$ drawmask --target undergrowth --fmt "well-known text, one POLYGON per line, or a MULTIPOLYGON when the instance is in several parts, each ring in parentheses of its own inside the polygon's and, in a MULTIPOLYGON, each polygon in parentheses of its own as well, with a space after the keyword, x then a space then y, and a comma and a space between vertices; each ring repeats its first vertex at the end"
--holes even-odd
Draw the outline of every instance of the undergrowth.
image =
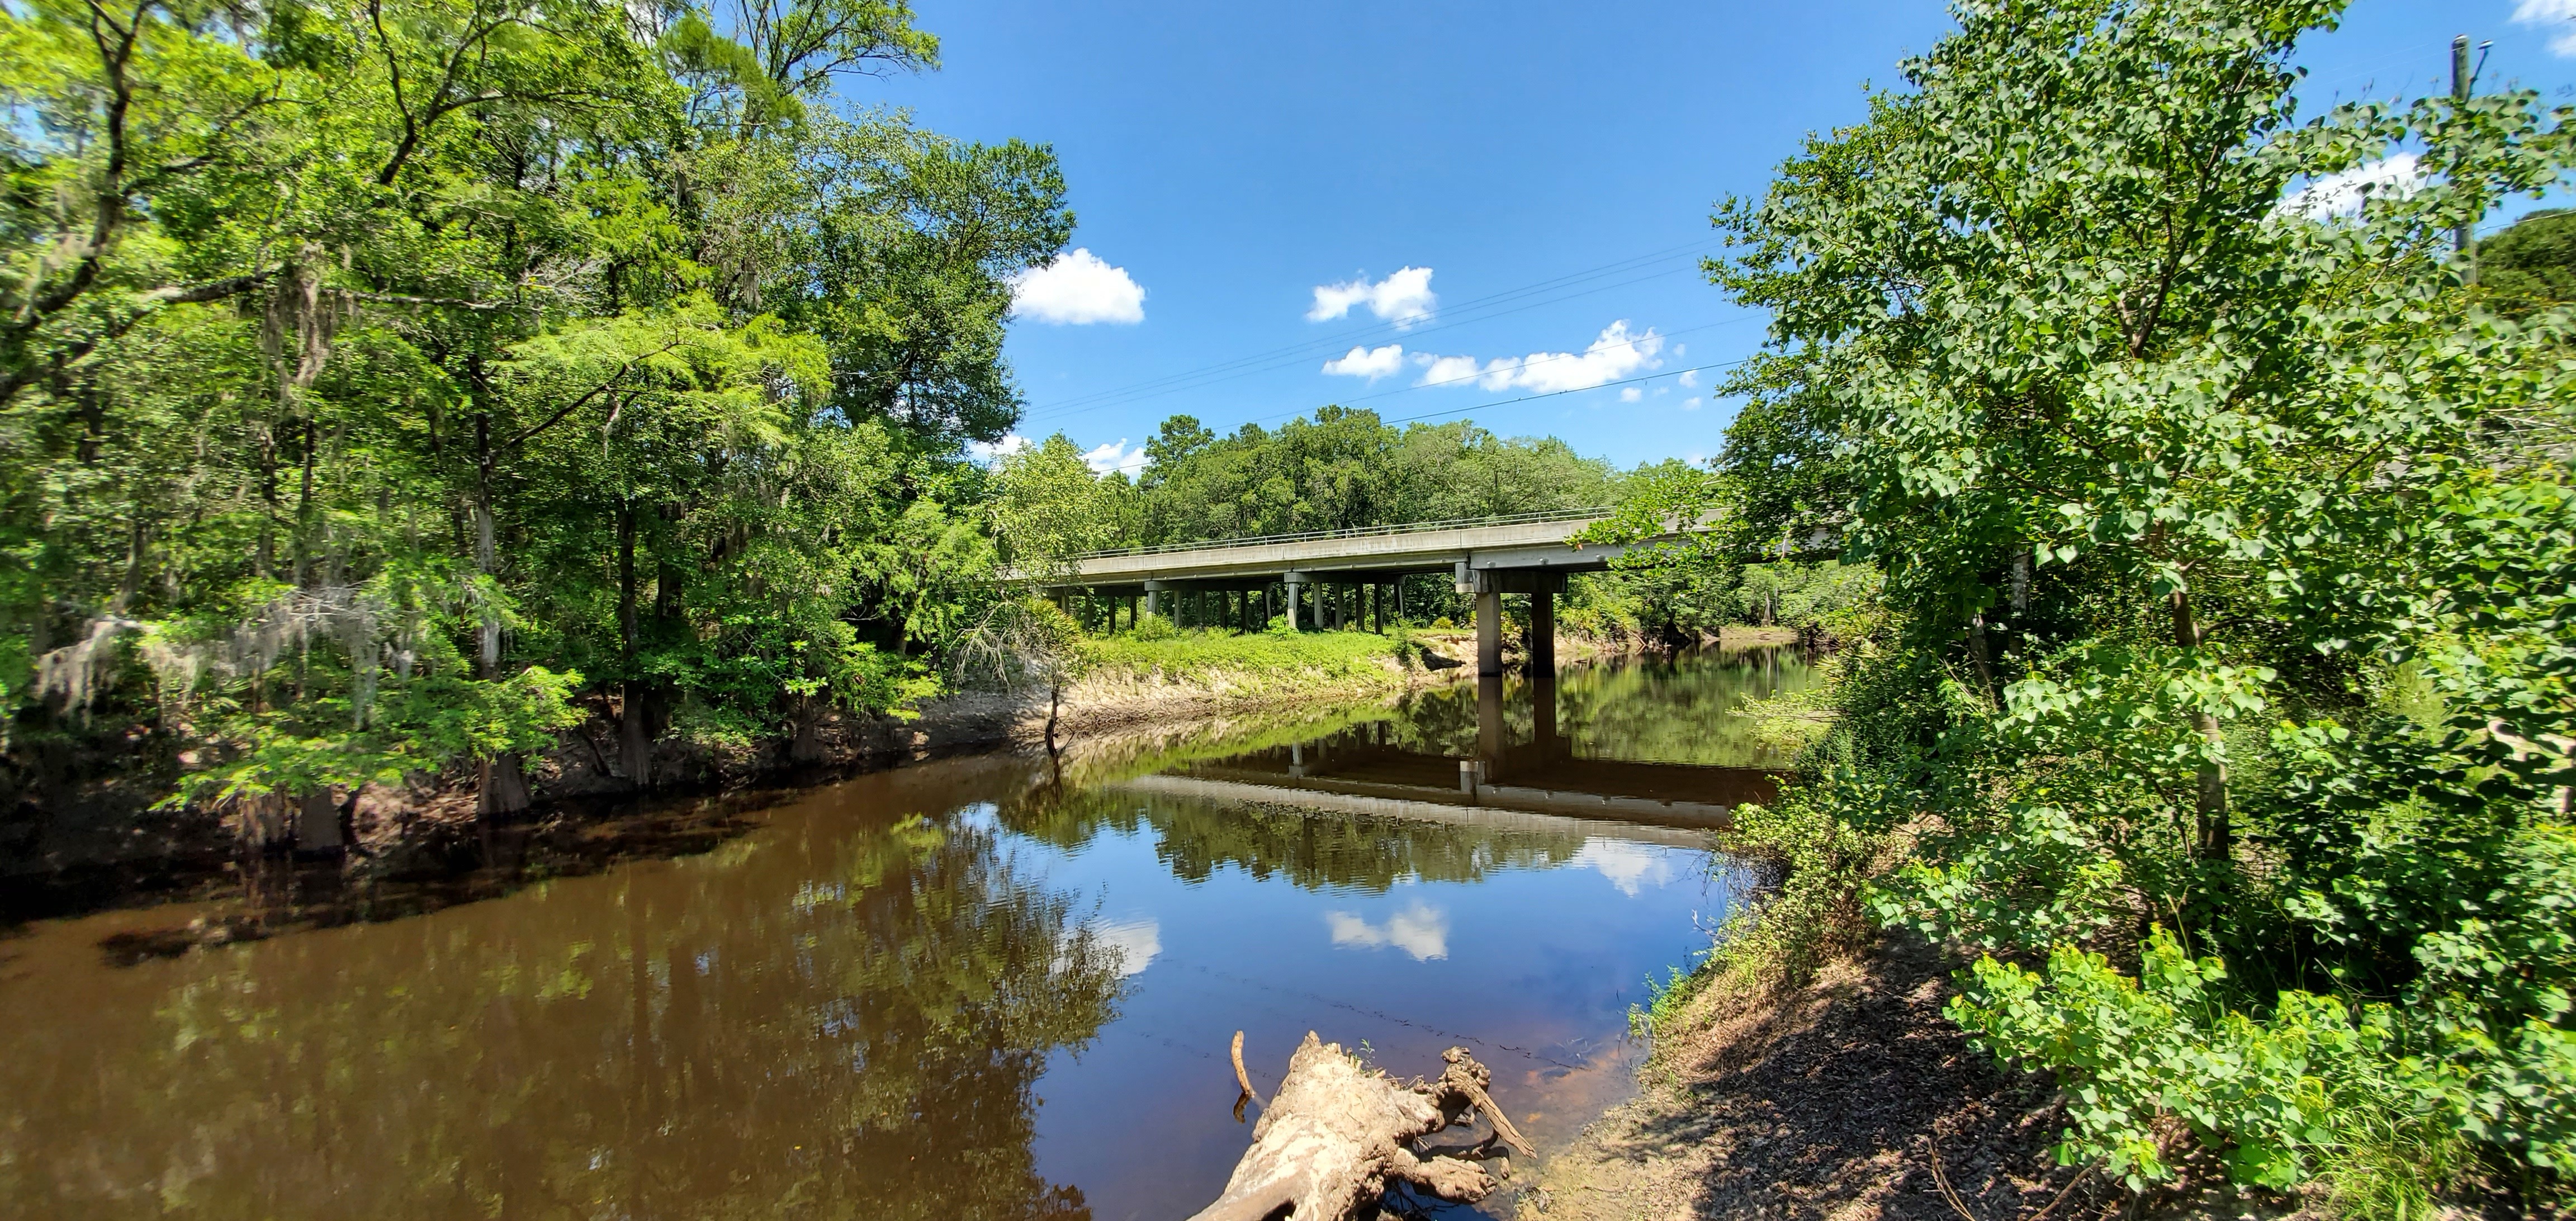
POLYGON ((1154 634, 1127 633, 1082 639, 1076 646, 1084 658, 1086 675, 1094 679, 1127 677, 1137 681, 1206 682, 1221 679, 1236 685, 1289 680, 1302 682, 1376 678, 1397 681, 1396 643, 1387 637, 1361 632, 1235 633, 1217 629, 1188 629, 1154 634))

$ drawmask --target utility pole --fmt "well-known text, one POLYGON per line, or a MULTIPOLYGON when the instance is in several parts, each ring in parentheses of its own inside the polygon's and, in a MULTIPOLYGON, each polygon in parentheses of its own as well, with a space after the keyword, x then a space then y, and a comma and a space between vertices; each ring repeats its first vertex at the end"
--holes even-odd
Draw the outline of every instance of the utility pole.
MULTIPOLYGON (((2452 95, 2456 110, 2464 107, 2470 98, 2472 84, 2469 55, 2470 41, 2466 34, 2456 35, 2451 45, 2451 69, 2452 95)), ((2454 227, 2453 233, 2455 253, 2466 263, 2472 230, 2466 222, 2454 227)), ((2457 178, 2464 167, 2462 158, 2455 154, 2453 169, 2454 188, 2458 186, 2457 178)), ((2465 272, 2474 281, 2474 271, 2472 267, 2465 272)))

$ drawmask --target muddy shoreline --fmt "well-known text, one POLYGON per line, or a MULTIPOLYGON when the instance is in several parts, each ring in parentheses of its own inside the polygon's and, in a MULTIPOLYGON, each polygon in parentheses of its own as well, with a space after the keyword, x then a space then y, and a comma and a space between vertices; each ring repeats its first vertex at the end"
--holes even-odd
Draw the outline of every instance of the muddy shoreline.
MULTIPOLYGON (((413 891, 454 892, 441 905, 490 888, 475 881, 495 861, 534 853, 556 867, 586 871, 629 857, 685 851, 767 797, 912 762, 1043 746, 1049 698, 1041 692, 958 692, 927 701, 912 718, 861 718, 831 712, 798 741, 781 737, 733 753, 656 744, 651 788, 641 790, 618 768, 613 711, 604 707, 527 768, 534 802, 525 812, 482 819, 470 776, 424 777, 337 794, 345 847, 322 854, 297 852, 288 842, 247 850, 232 822, 208 810, 154 808, 172 780, 175 751, 139 729, 123 745, 143 767, 96 758, 28 787, 0 829, 0 925, 98 910, 214 898, 269 877, 299 893, 399 883, 413 891)), ((1057 715, 1059 745, 1241 715, 1362 703, 1472 675, 1472 635, 1437 631, 1417 634, 1425 656, 1410 664, 1389 655, 1381 672, 1358 676, 1220 674, 1173 682, 1156 673, 1097 675, 1067 688, 1057 715)), ((1635 650, 1561 637, 1560 657, 1596 661, 1635 650)))

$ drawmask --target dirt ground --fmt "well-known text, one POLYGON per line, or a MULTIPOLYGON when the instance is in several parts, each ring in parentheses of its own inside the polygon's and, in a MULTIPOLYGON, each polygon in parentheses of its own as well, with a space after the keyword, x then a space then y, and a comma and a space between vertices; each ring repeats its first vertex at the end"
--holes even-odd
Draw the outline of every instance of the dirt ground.
POLYGON ((2296 1214, 2299 1200, 2247 1198, 2207 1177, 2144 1201, 2099 1180, 2058 1166, 2049 1149, 2065 1119, 2049 1079, 2000 1070, 1940 1014, 1951 987, 1939 954, 1920 942, 1890 941, 1860 960, 1834 964, 1804 989, 1727 1014, 1728 997, 1703 996, 1695 1007, 1701 1021, 1660 1047, 1641 1096, 1589 1127, 1572 1148, 1547 1160, 1517 1205, 1524 1221, 1682 1221, 1701 1218, 1950 1221, 2039 1221, 2044 1218, 2160 1217, 2281 1218, 2296 1214))

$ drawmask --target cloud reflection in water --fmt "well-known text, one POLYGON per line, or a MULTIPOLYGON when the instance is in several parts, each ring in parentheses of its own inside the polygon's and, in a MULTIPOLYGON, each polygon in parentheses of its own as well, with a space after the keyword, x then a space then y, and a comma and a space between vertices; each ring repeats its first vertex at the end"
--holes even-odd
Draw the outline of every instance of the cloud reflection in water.
POLYGON ((1444 910, 1417 900, 1388 919, 1383 926, 1377 925, 1352 912, 1330 911, 1324 916, 1335 947, 1379 948, 1391 945, 1404 951, 1418 961, 1447 958, 1448 919, 1444 910))

